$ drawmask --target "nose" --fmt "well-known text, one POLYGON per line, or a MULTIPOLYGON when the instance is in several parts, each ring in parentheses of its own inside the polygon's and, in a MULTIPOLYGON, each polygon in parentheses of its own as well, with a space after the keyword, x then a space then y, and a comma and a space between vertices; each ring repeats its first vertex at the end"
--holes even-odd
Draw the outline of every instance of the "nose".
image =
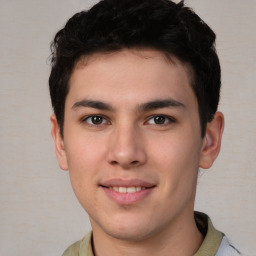
POLYGON ((146 155, 146 151, 143 145, 144 145, 142 137, 136 129, 135 127, 131 127, 127 126, 119 127, 112 131, 108 145, 107 160, 112 165, 119 166, 123 169, 129 169, 138 167, 144 164, 147 159, 146 155))

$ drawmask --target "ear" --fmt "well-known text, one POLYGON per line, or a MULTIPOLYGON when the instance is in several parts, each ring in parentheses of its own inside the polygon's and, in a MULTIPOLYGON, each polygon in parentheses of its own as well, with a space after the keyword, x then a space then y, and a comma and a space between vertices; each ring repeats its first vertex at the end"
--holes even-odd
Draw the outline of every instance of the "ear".
POLYGON ((206 132, 205 136, 203 140, 203 144, 200 157, 200 161, 199 166, 204 169, 206 169, 210 168, 217 157, 220 151, 221 145, 221 140, 224 127, 224 117, 222 113, 220 112, 216 112, 212 121, 208 123, 207 124, 206 132))
POLYGON ((64 142, 62 137, 60 133, 59 125, 56 118, 55 114, 52 114, 50 118, 51 124, 51 134, 55 144, 55 150, 59 165, 61 169, 65 170, 69 169, 68 168, 67 158, 64 146, 64 142))

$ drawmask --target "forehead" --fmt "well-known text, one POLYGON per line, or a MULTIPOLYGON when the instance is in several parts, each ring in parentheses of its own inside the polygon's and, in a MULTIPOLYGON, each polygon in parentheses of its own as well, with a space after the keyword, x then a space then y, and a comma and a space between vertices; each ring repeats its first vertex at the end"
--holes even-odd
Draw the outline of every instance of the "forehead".
POLYGON ((193 77, 193 70, 190 64, 186 62, 183 62, 173 55, 169 53, 163 52, 156 49, 150 48, 131 48, 127 49, 126 48, 114 51, 100 52, 93 53, 89 55, 85 55, 80 57, 75 64, 73 72, 78 69, 82 69, 89 65, 97 65, 106 61, 110 63, 120 59, 127 62, 130 60, 142 63, 142 62, 147 63, 154 62, 172 66, 176 66, 176 68, 182 68, 186 72, 189 79, 193 77))
POLYGON ((78 101, 81 97, 96 98, 103 100, 110 99, 113 103, 117 100, 133 100, 130 102, 153 100, 156 98, 166 98, 167 94, 171 97, 181 100, 185 97, 193 96, 191 84, 191 74, 189 66, 181 62, 176 58, 172 56, 168 56, 160 51, 149 49, 126 49, 108 53, 98 53, 81 58, 75 67, 70 80, 70 88, 68 97, 78 101))

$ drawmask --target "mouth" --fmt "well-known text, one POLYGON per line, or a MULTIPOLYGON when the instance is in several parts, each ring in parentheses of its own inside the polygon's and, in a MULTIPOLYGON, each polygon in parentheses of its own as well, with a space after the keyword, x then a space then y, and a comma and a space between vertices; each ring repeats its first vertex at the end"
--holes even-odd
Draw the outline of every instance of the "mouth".
POLYGON ((112 200, 119 204, 123 204, 127 205, 129 204, 133 204, 149 196, 156 186, 156 185, 146 182, 139 180, 130 180, 112 179, 114 180, 109 180, 99 185, 103 190, 108 197, 112 200))
POLYGON ((119 186, 121 187, 116 186, 112 187, 101 186, 111 190, 121 193, 134 193, 138 192, 142 190, 149 189, 150 187, 133 186, 127 187, 119 186))

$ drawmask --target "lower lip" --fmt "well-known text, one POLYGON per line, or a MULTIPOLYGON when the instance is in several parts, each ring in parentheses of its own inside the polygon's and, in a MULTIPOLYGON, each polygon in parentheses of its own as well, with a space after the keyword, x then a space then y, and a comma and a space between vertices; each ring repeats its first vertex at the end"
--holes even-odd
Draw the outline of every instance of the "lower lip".
POLYGON ((143 199, 149 195, 152 191, 154 188, 155 187, 145 189, 132 193, 121 193, 105 187, 100 187, 104 190, 108 197, 109 197, 117 203, 120 204, 126 205, 133 204, 143 199))

